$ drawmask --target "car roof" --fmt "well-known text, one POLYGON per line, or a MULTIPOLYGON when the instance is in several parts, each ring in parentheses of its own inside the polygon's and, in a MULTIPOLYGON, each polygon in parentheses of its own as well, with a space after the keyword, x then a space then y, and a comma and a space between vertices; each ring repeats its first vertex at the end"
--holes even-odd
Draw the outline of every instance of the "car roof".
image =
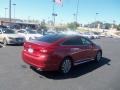
POLYGON ((50 35, 54 36, 52 37, 57 36, 61 36, 61 40, 63 38, 68 38, 79 37, 77 36, 82 37, 84 36, 79 35, 75 34, 77 35, 73 34, 74 35, 70 34, 66 34, 60 33, 55 33, 50 35))

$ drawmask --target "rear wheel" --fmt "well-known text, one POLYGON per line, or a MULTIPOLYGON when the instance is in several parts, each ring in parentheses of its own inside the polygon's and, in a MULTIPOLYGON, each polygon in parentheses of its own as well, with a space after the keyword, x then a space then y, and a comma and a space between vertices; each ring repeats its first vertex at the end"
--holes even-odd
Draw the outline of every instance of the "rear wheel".
POLYGON ((70 58, 65 58, 62 63, 60 67, 60 69, 61 73, 65 74, 69 73, 72 67, 72 62, 70 58))
POLYGON ((102 52, 100 51, 98 51, 96 55, 95 60, 96 62, 100 62, 100 61, 102 58, 102 52))

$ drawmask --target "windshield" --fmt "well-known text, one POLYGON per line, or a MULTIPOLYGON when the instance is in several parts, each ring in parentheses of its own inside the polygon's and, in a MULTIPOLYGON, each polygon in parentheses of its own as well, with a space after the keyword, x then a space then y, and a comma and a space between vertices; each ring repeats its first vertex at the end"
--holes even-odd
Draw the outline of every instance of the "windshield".
POLYGON ((37 34, 37 32, 32 30, 27 30, 28 34, 37 34))
POLYGON ((17 32, 19 33, 25 33, 25 31, 24 30, 20 30, 20 31, 17 32))
POLYGON ((3 29, 3 33, 6 34, 15 34, 15 31, 8 29, 3 29))

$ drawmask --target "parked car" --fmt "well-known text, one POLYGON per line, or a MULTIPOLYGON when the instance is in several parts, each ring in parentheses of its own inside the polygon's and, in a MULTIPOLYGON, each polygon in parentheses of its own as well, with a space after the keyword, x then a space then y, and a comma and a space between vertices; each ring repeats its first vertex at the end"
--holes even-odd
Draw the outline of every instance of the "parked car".
POLYGON ((5 28, 0 28, 0 43, 1 41, 4 45, 11 44, 23 44, 25 40, 24 37, 19 35, 15 33, 15 31, 5 28))
POLYGON ((48 31, 44 33, 44 35, 48 35, 55 34, 57 32, 53 31, 48 31))
POLYGON ((103 37, 108 36, 104 33, 101 33, 100 36, 101 37, 103 37))
POLYGON ((25 29, 21 30, 19 30, 16 32, 20 35, 24 36, 26 41, 36 39, 44 35, 41 34, 38 34, 36 30, 31 30, 27 29, 23 30, 25 29))
POLYGON ((24 62, 33 67, 37 69, 37 70, 46 71, 54 71, 59 70, 63 73, 65 74, 69 73, 72 67, 86 62, 93 61, 99 62, 101 60, 102 56, 102 49, 97 45, 93 43, 93 42, 86 38, 78 35, 74 35, 56 34, 51 34, 53 35, 49 35, 43 36, 43 37, 36 40, 30 41, 24 43, 24 50, 22 52, 22 58, 24 61, 24 62))
POLYGON ((91 37, 92 35, 94 39, 100 39, 100 35, 97 33, 93 32, 89 34, 91 34, 91 37))
POLYGON ((8 28, 6 26, 2 25, 0 25, 0 28, 8 28))
POLYGON ((94 39, 93 35, 92 35, 88 32, 84 32, 86 33, 83 33, 80 35, 89 39, 94 39))
POLYGON ((75 31, 67 30, 69 31, 65 31, 61 32, 62 34, 71 35, 81 35, 81 34, 75 31))

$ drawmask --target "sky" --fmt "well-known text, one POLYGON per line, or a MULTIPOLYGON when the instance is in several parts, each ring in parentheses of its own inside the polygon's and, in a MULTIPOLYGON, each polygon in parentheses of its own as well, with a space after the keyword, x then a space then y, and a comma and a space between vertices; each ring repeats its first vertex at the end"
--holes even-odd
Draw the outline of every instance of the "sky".
MULTIPOLYGON (((115 23, 120 23, 120 0, 79 0, 78 15, 78 22, 80 23, 87 24, 93 22, 97 20, 107 23, 107 22, 112 23, 114 19, 117 22, 115 23), (96 16, 96 13, 100 13, 98 14, 96 16)), ((53 3, 52 0, 12 0, 12 4, 14 3, 16 4, 15 9, 15 14, 16 18, 25 19, 38 20, 42 21, 41 20, 45 19, 46 21, 51 20, 52 20, 53 3)), ((59 15, 56 18, 56 22, 60 23, 64 23, 71 22, 75 21, 75 18, 73 14, 76 13, 77 4, 78 0, 63 0, 63 6, 55 4, 55 12, 59 15)), ((0 0, 0 17, 5 17, 5 8, 8 8, 9 3, 9 0, 0 0)), ((12 6, 12 17, 14 17, 13 13, 14 9, 13 4, 12 6)), ((7 12, 7 17, 9 16, 8 13, 8 9, 7 12)))

